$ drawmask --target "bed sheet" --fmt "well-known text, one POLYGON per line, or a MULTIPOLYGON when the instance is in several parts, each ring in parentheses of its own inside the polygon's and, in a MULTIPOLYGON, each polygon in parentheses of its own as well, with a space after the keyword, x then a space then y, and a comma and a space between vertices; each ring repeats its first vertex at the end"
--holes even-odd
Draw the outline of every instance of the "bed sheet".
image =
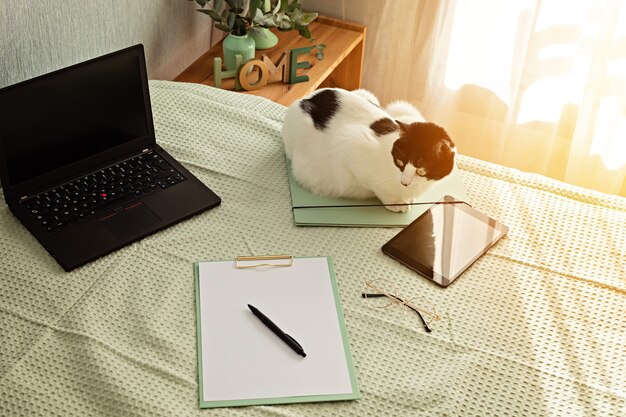
POLYGON ((437 287, 381 253, 380 247, 400 230, 395 228, 356 228, 296 227, 293 223, 284 153, 279 133, 285 108, 266 99, 193 84, 150 81, 157 141, 222 198, 222 205, 69 273, 64 272, 3 204, 0 209, 0 416, 53 416, 122 415, 178 416, 209 415, 291 416, 626 415, 626 203, 624 198, 606 195, 459 155, 460 173, 473 206, 509 226, 509 234, 447 289, 437 287), (199 410, 193 262, 249 255, 332 256, 362 398, 357 401, 199 410), (421 294, 435 304, 444 317, 431 335, 422 331, 417 322, 398 307, 381 310, 360 297, 366 279, 391 279, 403 295, 421 294))

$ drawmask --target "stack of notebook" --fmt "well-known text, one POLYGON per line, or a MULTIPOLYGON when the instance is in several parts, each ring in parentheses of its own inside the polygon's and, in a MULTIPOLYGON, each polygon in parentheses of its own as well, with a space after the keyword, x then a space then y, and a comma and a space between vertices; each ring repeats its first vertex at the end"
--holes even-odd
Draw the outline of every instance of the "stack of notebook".
POLYGON ((386 209, 378 199, 361 200, 324 197, 316 195, 297 183, 291 171, 291 163, 287 160, 288 174, 291 193, 294 222, 296 226, 345 226, 368 227, 405 227, 428 209, 431 205, 440 200, 447 194, 459 200, 469 202, 463 184, 456 168, 445 178, 437 182, 430 190, 418 197, 409 210, 404 213, 397 213, 386 209))

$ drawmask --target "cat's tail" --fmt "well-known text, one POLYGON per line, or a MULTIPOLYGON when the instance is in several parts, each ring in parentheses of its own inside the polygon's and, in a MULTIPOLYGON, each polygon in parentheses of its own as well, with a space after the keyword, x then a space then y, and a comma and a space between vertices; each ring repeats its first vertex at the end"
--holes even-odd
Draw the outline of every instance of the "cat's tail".
POLYGON ((421 113, 417 109, 417 108, 410 103, 406 101, 401 100, 397 100, 388 104, 384 109, 391 117, 404 123, 424 122, 425 120, 421 113))
POLYGON ((358 90, 353 90, 352 93, 360 96, 379 107, 381 107, 378 99, 373 93, 368 90, 364 89, 356 89, 358 90))

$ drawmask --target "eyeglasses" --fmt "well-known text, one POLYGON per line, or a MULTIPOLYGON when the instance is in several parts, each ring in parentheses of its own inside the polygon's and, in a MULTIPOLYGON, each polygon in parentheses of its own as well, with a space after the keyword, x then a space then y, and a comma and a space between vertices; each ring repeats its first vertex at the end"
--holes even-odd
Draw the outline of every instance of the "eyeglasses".
POLYGON ((415 297, 407 299, 398 295, 395 287, 390 281, 383 279, 370 280, 365 282, 365 292, 361 293, 363 298, 376 298, 381 299, 381 303, 374 307, 382 308, 386 308, 390 306, 399 304, 404 306, 404 312, 410 310, 416 313, 420 319, 426 332, 432 332, 431 323, 441 320, 441 316, 437 311, 434 305, 422 297, 415 297), (416 305, 419 301, 420 307, 416 305))

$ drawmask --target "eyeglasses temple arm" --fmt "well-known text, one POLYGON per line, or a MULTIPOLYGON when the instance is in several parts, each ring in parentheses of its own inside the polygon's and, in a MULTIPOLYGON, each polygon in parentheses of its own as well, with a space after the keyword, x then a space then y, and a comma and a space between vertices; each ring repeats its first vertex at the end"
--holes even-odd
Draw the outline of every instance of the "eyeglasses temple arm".
POLYGON ((417 314, 422 322, 427 333, 428 331, 428 333, 432 332, 432 330, 427 323, 420 312, 416 309, 409 305, 405 304, 406 306, 417 314))
POLYGON ((429 326, 420 312, 416 309, 409 305, 402 299, 394 295, 388 294, 390 295, 384 294, 374 294, 362 293, 362 298, 373 298, 386 297, 390 297, 401 303, 416 313, 419 317, 425 329, 429 334, 432 330, 429 326))
POLYGON ((362 298, 375 298, 386 297, 386 295, 382 294, 376 294, 362 293, 362 298))

